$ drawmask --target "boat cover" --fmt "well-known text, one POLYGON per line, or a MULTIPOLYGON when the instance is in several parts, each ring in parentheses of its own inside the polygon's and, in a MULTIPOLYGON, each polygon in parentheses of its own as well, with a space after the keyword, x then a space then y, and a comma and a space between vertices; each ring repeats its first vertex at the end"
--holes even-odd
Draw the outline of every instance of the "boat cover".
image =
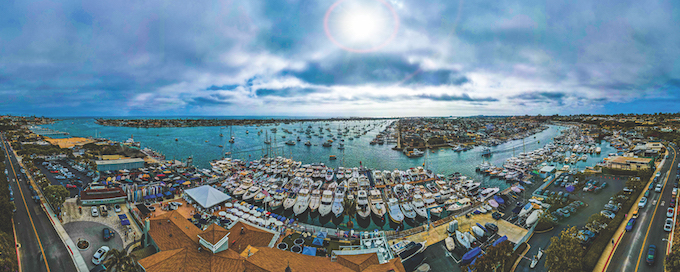
POLYGON ((463 255, 462 259, 462 263, 464 264, 468 264, 469 263, 477 257, 481 252, 481 248, 477 247, 475 247, 463 255))
POLYGON ((504 236, 500 238, 495 241, 494 242, 492 245, 492 246, 496 246, 502 242, 507 240, 508 239, 507 236, 504 235, 504 236))

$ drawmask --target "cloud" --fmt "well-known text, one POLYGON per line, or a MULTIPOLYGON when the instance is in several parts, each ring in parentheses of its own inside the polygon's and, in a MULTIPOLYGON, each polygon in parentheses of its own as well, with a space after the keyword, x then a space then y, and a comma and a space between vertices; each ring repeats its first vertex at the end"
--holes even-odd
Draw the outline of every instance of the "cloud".
POLYGON ((417 95, 414 97, 436 101, 456 101, 479 102, 488 102, 499 101, 498 99, 489 97, 481 98, 472 98, 468 94, 464 93, 460 95, 441 94, 439 95, 423 94, 417 95))

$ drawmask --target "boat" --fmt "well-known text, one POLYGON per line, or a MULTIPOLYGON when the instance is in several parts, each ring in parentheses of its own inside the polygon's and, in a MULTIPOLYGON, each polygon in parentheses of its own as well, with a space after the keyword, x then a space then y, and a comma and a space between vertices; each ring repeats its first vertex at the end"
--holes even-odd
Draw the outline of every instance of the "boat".
POLYGON ((484 156, 489 156, 491 155, 491 151, 490 148, 486 147, 482 149, 482 151, 481 155, 484 156))
POLYGON ((400 200, 400 205, 402 212, 404 216, 405 217, 409 219, 416 219, 414 218, 418 215, 417 214, 414 208, 413 209, 412 203, 407 201, 408 200, 402 200, 401 202, 400 200))
POLYGON ((311 146, 312 145, 310 141, 307 141, 303 144, 306 146, 311 146))
POLYGON ((533 209, 533 205, 532 207, 531 203, 527 203, 520 211, 518 215, 520 217, 527 215, 533 209))
POLYGON ((280 190, 276 192, 277 193, 273 196, 273 200, 270 202, 269 203, 271 209, 274 210, 275 210, 282 206, 283 202, 286 197, 286 194, 282 191, 284 190, 280 190))
POLYGON ((392 221, 397 224, 401 224, 404 219, 404 215, 401 210, 397 198, 392 197, 388 199, 387 203, 389 216, 392 221))
POLYGON ((329 160, 335 160, 338 158, 334 155, 330 155, 329 158, 329 160))
POLYGON ((453 252, 455 250, 456 246, 455 242, 454 241, 453 237, 447 237, 445 240, 445 244, 446 248, 449 252, 453 252))
POLYGON ((423 253, 427 247, 426 242, 422 242, 418 243, 406 240, 396 243, 391 246, 391 250, 401 258, 402 264, 407 271, 411 271, 415 270, 416 266, 421 264, 425 257, 423 253))
POLYGON ((287 198, 284 200, 283 205, 284 209, 287 210, 292 208, 295 204, 297 199, 297 195, 296 193, 291 191, 290 193, 289 191, 287 198))
POLYGON ((262 203, 262 202, 265 198, 266 197, 265 190, 259 190, 261 191, 257 193, 253 199, 257 204, 262 203))
POLYGON ((471 229, 474 235, 479 239, 479 238, 483 238, 485 234, 485 231, 480 228, 481 227, 476 226, 472 226, 471 229))
POLYGON ((329 214, 333 205, 333 192, 330 190, 324 190, 321 197, 319 209, 318 207, 319 215, 323 217, 329 214))
POLYGON ((369 192, 369 198, 370 208, 374 215, 375 215, 379 218, 383 218, 386 212, 386 210, 384 202, 379 190, 375 189, 371 189, 369 192))
POLYGON ((530 214, 527 218, 526 223, 527 226, 530 226, 535 223, 538 219, 543 213, 543 210, 536 210, 530 214))
POLYGON ((297 216, 305 212, 310 205, 310 197, 311 199, 310 193, 308 188, 304 188, 299 191, 296 202, 293 208, 293 213, 294 211, 295 216, 297 216))
POLYGON ((286 141, 285 144, 291 146, 297 145, 296 144, 296 142, 292 140, 288 140, 290 141, 286 141))
POLYGON ((356 207, 356 211, 360 218, 365 219, 371 214, 371 210, 369 207, 368 198, 367 194, 365 190, 360 190, 357 192, 356 207))
POLYGON ((332 211, 335 216, 338 217, 342 215, 344 210, 344 203, 345 195, 347 188, 347 184, 344 180, 336 189, 332 206, 332 211))
POLYGON ((251 186, 246 193, 243 194, 243 196, 242 200, 247 201, 251 200, 254 197, 261 191, 259 186, 251 186))
POLYGON ((455 232, 455 237, 457 242, 466 249, 470 249, 470 240, 461 232, 457 230, 455 232))
POLYGON ((424 203, 421 195, 419 194, 414 194, 413 197, 412 205, 417 215, 422 217, 423 218, 427 218, 427 210, 424 203))
POLYGON ((314 189, 312 192, 309 205, 310 211, 312 212, 316 211, 319 207, 320 205, 321 191, 318 189, 314 189))
POLYGON ((461 264, 464 265, 470 264, 474 260, 482 253, 482 251, 480 247, 475 247, 467 252, 463 255, 461 260, 461 264))
POLYGON ((326 171, 325 180, 328 182, 333 180, 333 177, 334 173, 332 169, 329 169, 326 171))

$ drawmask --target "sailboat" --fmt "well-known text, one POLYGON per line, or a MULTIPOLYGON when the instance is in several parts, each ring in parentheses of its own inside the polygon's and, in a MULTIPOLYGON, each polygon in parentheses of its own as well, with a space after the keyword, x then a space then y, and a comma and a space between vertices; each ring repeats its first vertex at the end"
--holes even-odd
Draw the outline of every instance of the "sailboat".
MULTIPOLYGON (((232 130, 232 126, 230 126, 230 136, 229 143, 232 143, 233 144, 235 140, 233 134, 232 130)), ((220 136, 222 136, 221 133, 220 136)))

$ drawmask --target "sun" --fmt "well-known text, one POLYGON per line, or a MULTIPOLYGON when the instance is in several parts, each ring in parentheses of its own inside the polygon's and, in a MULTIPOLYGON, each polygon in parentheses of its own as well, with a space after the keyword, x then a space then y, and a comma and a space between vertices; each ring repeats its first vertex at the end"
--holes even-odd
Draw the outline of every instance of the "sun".
POLYGON ((389 30, 385 28, 385 19, 380 12, 376 12, 367 8, 354 8, 356 9, 346 11, 340 23, 340 29, 343 37, 353 43, 370 42, 384 32, 389 30))
POLYGON ((389 43, 395 36, 397 32, 399 24, 399 20, 394 9, 384 0, 338 0, 328 9, 324 18, 324 29, 329 39, 338 46, 348 51, 360 53, 372 52, 378 50, 389 43))

